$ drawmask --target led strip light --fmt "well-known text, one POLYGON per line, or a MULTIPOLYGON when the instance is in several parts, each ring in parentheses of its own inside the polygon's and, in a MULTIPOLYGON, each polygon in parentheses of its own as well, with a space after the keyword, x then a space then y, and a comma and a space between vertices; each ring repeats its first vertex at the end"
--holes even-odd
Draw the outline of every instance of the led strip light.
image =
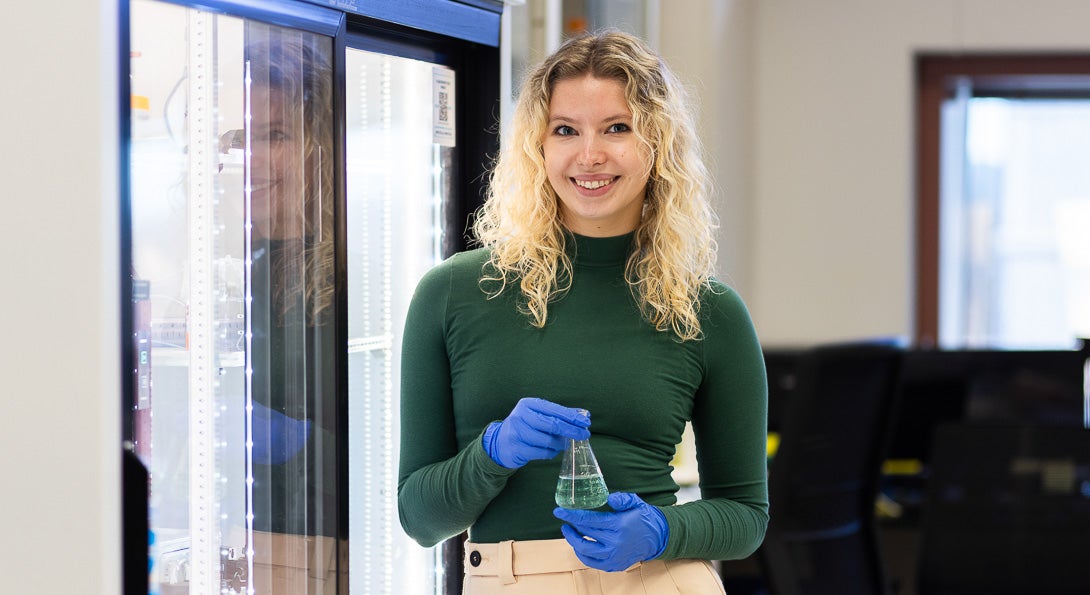
POLYGON ((190 271, 188 337, 189 353, 189 454, 190 594, 201 595, 219 592, 219 546, 215 472, 215 422, 213 377, 215 366, 212 282, 213 260, 213 169, 217 164, 217 153, 213 145, 215 82, 213 16, 198 10, 188 10, 188 52, 187 56, 188 126, 189 259, 190 271))

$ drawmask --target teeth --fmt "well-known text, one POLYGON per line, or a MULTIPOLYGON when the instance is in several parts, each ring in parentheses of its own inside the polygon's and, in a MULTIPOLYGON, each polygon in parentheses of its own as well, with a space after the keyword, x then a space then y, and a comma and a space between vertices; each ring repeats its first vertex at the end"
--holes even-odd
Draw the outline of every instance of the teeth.
POLYGON ((605 186, 612 183, 613 179, 602 180, 594 181, 584 181, 576 179, 575 183, 581 187, 588 189, 594 190, 605 186))

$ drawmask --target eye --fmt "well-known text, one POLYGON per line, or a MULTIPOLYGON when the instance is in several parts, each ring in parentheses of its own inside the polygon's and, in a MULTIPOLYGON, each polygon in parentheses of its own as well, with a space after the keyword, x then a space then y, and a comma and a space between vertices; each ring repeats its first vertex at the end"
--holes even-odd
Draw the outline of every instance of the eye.
POLYGON ((254 132, 253 139, 255 142, 266 143, 279 143, 288 141, 290 137, 286 131, 276 128, 271 128, 267 130, 257 130, 254 132))
POLYGON ((627 124, 623 123, 617 123, 610 125, 607 129, 607 133, 620 133, 629 132, 631 129, 627 124))
POLYGON ((570 136, 576 134, 575 130, 571 126, 565 125, 560 125, 554 129, 554 134, 560 136, 570 136))

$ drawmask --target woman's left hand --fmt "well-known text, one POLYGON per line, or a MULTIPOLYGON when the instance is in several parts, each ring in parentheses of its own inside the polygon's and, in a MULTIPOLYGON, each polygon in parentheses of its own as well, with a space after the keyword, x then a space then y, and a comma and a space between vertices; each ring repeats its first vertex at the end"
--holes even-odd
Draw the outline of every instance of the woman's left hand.
POLYGON ((553 516, 569 524, 562 525, 561 530, 565 538, 573 548, 578 558, 587 566, 609 572, 625 570, 638 562, 656 558, 664 551, 669 533, 669 529, 664 515, 657 507, 647 504, 634 493, 616 492, 609 495, 608 503, 615 512, 604 512, 556 508, 553 516))

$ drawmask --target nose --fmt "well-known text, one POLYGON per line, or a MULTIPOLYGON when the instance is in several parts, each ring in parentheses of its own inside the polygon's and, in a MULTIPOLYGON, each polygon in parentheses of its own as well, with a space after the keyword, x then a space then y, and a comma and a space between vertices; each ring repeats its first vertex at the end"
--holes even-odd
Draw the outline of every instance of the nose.
POLYGON ((606 159, 606 155, 600 140, 597 135, 586 135, 584 139, 581 149, 577 157, 577 161, 580 166, 589 167, 597 166, 603 164, 606 159))

